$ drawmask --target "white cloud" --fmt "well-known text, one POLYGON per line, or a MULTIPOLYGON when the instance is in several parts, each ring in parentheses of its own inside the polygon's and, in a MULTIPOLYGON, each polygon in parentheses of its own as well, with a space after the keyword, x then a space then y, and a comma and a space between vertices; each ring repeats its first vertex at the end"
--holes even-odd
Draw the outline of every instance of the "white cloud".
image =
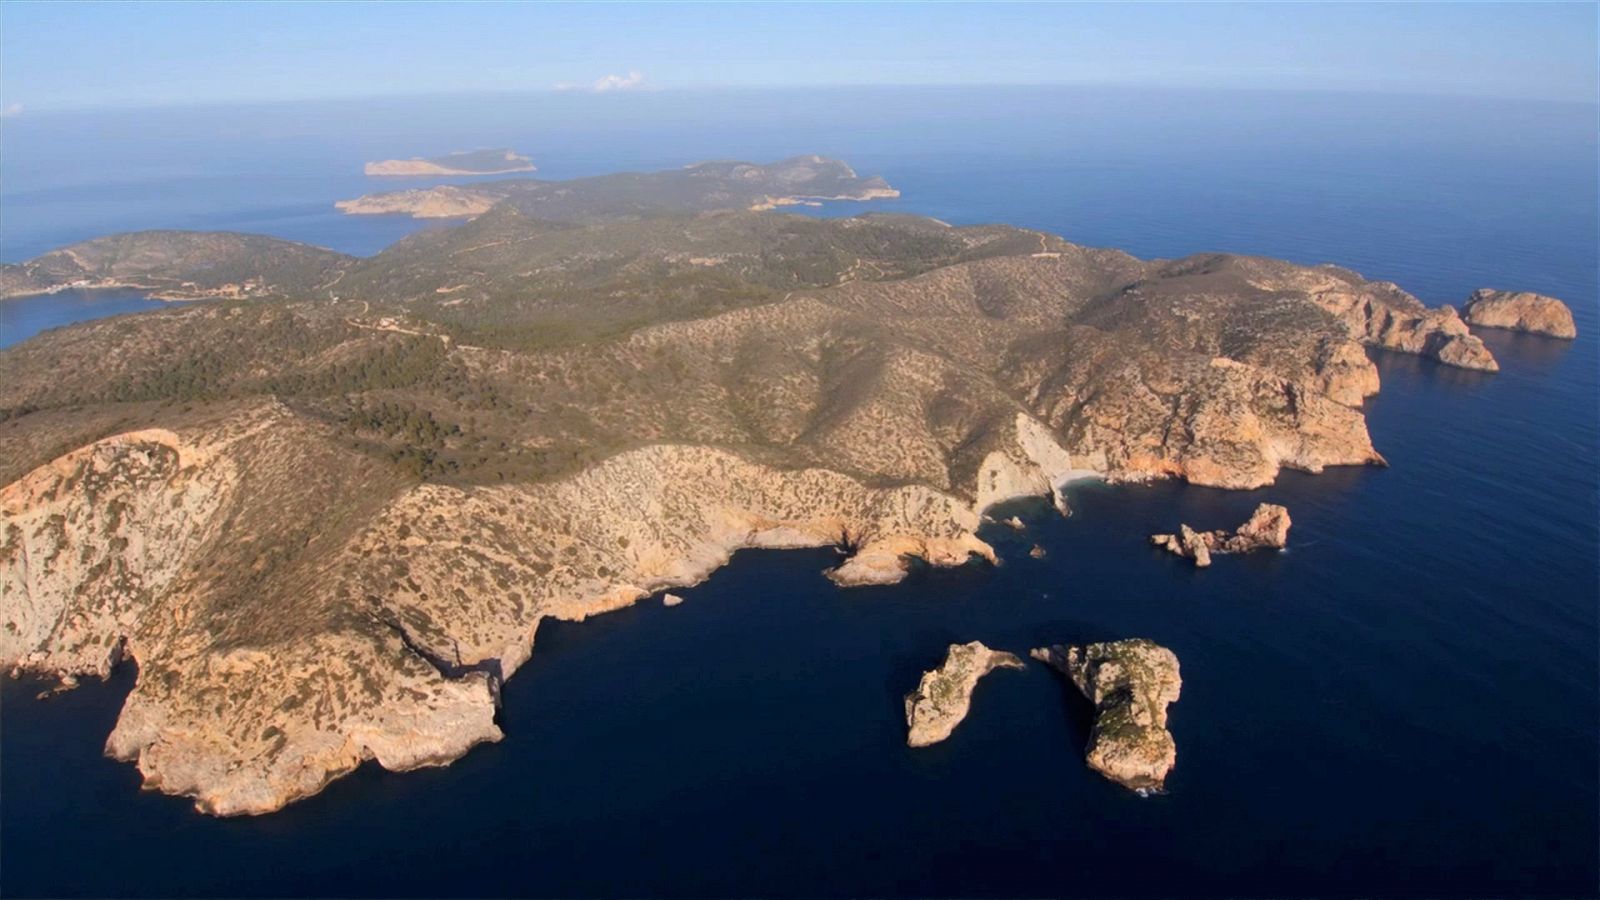
POLYGON ((599 92, 617 90, 627 90, 642 87, 644 83, 643 75, 637 71, 630 71, 625 76, 610 74, 596 81, 593 86, 593 90, 599 92))
POLYGON ((639 89, 646 87, 644 76, 638 70, 631 70, 626 75, 609 74, 589 84, 573 82, 560 82, 554 86, 557 91, 572 91, 581 90, 595 92, 604 92, 639 89))
POLYGON ((13 102, 0 108, 0 118, 13 118, 21 115, 24 110, 23 104, 19 102, 13 102))

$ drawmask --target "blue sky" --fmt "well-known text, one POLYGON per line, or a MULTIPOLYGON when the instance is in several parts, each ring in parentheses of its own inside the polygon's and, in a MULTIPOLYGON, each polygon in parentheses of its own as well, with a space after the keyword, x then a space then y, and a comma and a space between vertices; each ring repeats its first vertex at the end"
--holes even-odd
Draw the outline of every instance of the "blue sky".
POLYGON ((208 3, 61 3, 8 0, 0 4, 0 107, 13 114, 50 109, 252 101, 493 90, 658 89, 885 84, 1132 84, 1401 92, 1594 101, 1596 92, 1597 10, 1595 3, 1377 3, 855 4, 208 3))

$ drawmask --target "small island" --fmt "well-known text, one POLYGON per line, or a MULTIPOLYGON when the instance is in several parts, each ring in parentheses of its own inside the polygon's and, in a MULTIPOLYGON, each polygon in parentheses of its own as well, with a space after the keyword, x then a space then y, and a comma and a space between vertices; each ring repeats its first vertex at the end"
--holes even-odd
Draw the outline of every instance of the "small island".
POLYGON ((1230 533, 1222 529, 1204 532, 1196 531, 1186 524, 1181 524, 1178 534, 1155 534, 1150 536, 1151 543, 1174 554, 1193 560, 1196 567, 1208 567, 1214 554, 1248 553, 1260 549, 1282 549, 1286 547, 1288 533, 1292 523, 1287 509, 1280 505, 1261 503, 1256 509, 1249 520, 1230 533))
POLYGON ((972 693, 981 678, 997 668, 1023 669, 1023 663, 1015 654, 991 649, 978 640, 963 644, 950 644, 944 663, 939 668, 925 672, 916 690, 905 696, 905 713, 909 731, 907 745, 914 748, 928 746, 945 740, 964 719, 970 708, 972 693))
POLYGON ((487 175, 505 174, 537 171, 531 159, 507 148, 497 148, 455 152, 438 157, 383 160, 365 163, 364 173, 369 176, 487 175))
POLYGON ((1485 288, 1474 292, 1464 305, 1466 323, 1471 325, 1517 331, 1570 340, 1576 338, 1576 328, 1571 309, 1563 302, 1555 298, 1530 292, 1504 291, 1485 288))
POLYGON ((1031 650, 1029 655, 1059 671, 1095 706, 1094 723, 1086 753, 1086 764, 1112 781, 1143 794, 1160 791, 1176 760, 1175 741, 1167 726, 1167 707, 1180 698, 1181 684, 1178 659, 1172 651, 1147 639, 1131 639, 1080 646, 1053 645, 1031 650))

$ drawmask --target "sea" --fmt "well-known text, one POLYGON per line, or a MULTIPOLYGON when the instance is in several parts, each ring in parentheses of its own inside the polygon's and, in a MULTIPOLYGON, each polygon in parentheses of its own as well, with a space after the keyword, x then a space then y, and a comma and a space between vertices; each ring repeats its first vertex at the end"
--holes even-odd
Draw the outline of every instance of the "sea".
MULTIPOLYGON (((316 796, 264 817, 215 820, 177 798, 141 791, 135 767, 103 758, 102 746, 137 675, 132 666, 43 702, 31 679, 0 686, 0 892, 7 896, 1200 896, 1439 897, 1596 895, 1600 849, 1600 309, 1596 106, 1435 96, 1069 88, 659 92, 654 94, 473 96, 18 116, 0 124, 0 259, 11 262, 102 233, 152 227, 256 231, 367 255, 432 222, 336 215, 335 199, 449 179, 365 179, 362 161, 488 146, 514 146, 553 178, 812 153, 835 156, 902 189, 901 200, 829 205, 809 213, 920 212, 955 224, 1008 222, 1154 258, 1222 250, 1347 266, 1438 303, 1458 303, 1479 286, 1533 290, 1566 299, 1578 320, 1576 342, 1482 330, 1503 369, 1486 375, 1374 350, 1383 389, 1366 407, 1373 440, 1391 466, 1285 474, 1269 488, 1235 493, 1176 484, 1074 484, 1067 519, 1040 501, 1012 504, 1027 528, 987 527, 1001 564, 917 571, 901 585, 838 590, 823 577, 834 551, 743 551, 671 609, 654 599, 580 623, 545 622, 530 662, 504 686, 503 739, 446 767, 396 775, 369 763, 316 796), (1115 786, 1083 765, 1091 708, 1043 665, 989 675, 953 737, 929 749, 907 749, 902 697, 954 642, 978 640, 1003 650, 1134 637, 1155 639, 1182 660, 1182 698, 1169 710, 1179 758, 1163 793, 1144 797, 1115 786), (1258 502, 1285 503, 1295 520, 1286 552, 1220 558, 1206 571, 1147 546, 1150 532, 1237 525, 1258 502)), ((129 291, 0 301, 0 346, 73 321, 160 305, 129 291)))

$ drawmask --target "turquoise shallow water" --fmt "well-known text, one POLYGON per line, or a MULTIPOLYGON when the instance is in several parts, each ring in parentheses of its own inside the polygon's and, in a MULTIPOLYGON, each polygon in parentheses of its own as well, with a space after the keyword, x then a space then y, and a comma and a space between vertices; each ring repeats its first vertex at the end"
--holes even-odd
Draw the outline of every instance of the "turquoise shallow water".
MULTIPOLYGON (((134 672, 38 704, 33 684, 6 682, 0 695, 0 887, 8 895, 1078 895, 1581 896, 1596 892, 1600 551, 1596 165, 1594 108, 1344 97, 1103 95, 1068 92, 983 96, 856 94, 830 108, 809 98, 734 93, 658 111, 644 106, 475 108, 452 113, 461 143, 514 144, 556 176, 726 156, 769 158, 811 150, 837 155, 902 187, 904 200, 874 205, 964 222, 1010 221, 1153 257, 1217 249, 1341 263, 1445 303, 1484 285, 1539 290, 1569 299, 1579 319, 1576 343, 1485 331, 1504 370, 1489 376, 1380 353, 1384 392, 1368 408, 1372 436, 1393 467, 1286 475, 1272 488, 1237 494, 1176 485, 1075 487, 1070 519, 1034 502, 1018 505, 1028 533, 991 532, 1004 565, 922 572, 900 587, 837 591, 820 574, 832 551, 743 552, 672 610, 651 601, 580 624, 545 624, 532 659, 505 687, 504 740, 444 769, 398 775, 369 767, 273 817, 220 822, 195 815, 182 800, 137 792, 137 772, 98 755, 134 672), (922 752, 905 749, 900 697, 954 640, 1004 647, 1145 635, 1173 648, 1183 662, 1184 696, 1171 710, 1180 759, 1165 795, 1142 800, 1096 777, 1080 761, 1089 711, 1042 667, 990 676, 952 740, 922 752), (1288 505, 1296 521, 1288 553, 1224 559, 1204 572, 1147 548, 1144 535, 1177 525, 1230 526, 1263 499, 1288 505)), ((64 121, 0 135, 0 257, 19 258, 102 225, 245 226, 367 253, 410 224, 337 219, 322 206, 365 185, 347 172, 364 158, 446 150, 377 109, 372 130, 345 137, 331 111, 286 112, 300 136, 264 146, 230 140, 243 127, 188 114, 195 168, 220 167, 216 191, 160 191, 187 158, 134 147, 162 171, 124 173, 114 209, 81 216, 55 192, 78 175, 46 166, 37 151, 87 126, 64 121), (297 204, 304 220, 270 212, 297 204)))

